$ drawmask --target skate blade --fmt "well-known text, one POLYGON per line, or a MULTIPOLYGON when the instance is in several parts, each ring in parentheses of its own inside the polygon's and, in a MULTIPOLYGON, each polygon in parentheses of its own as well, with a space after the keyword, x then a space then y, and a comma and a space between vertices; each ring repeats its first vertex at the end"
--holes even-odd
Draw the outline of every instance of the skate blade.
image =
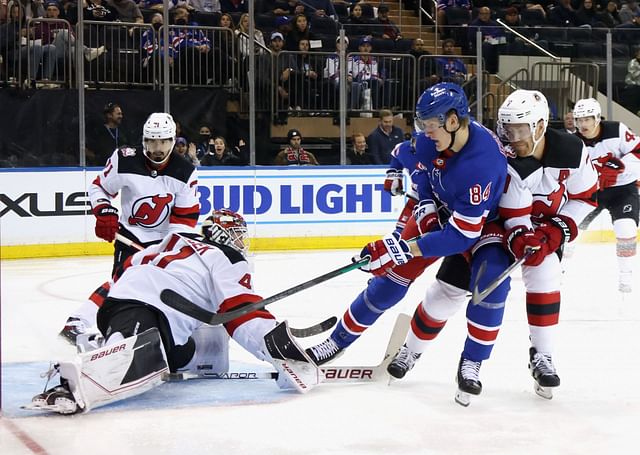
POLYGON ((545 399, 550 400, 553 398, 553 389, 549 387, 545 387, 540 385, 539 384, 534 382, 534 390, 537 395, 545 399))
POLYGON ((71 409, 66 405, 40 405, 31 403, 24 405, 20 406, 20 409, 27 410, 49 412, 53 412, 61 414, 71 414, 76 412, 75 409, 71 409))
POLYGON ((470 394, 459 389, 456 391, 455 398, 455 402, 459 404, 464 407, 468 407, 470 403, 471 399, 471 394, 470 394))

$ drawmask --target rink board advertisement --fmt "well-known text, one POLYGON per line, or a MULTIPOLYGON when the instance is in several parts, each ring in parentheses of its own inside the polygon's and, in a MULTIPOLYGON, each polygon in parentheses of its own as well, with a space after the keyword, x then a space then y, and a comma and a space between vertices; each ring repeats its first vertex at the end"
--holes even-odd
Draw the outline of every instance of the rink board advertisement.
MULTIPOLYGON (((393 230, 394 224, 404 205, 404 197, 393 197, 383 190, 385 167, 359 167, 354 166, 322 168, 230 168, 209 170, 199 169, 198 191, 201 208, 201 221, 214 209, 225 207, 242 213, 248 223, 254 247, 258 249, 303 248, 332 248, 349 245, 349 238, 359 246, 361 237, 377 236, 393 230)), ((62 169, 4 170, 0 173, 0 230, 3 257, 19 257, 6 251, 37 244, 42 248, 88 245, 95 244, 96 252, 108 246, 93 234, 95 220, 91 212, 86 190, 101 169, 91 168, 86 170, 66 170, 62 169)))
MULTIPOLYGON (((199 170, 198 190, 201 207, 201 221, 214 209, 225 207, 242 213, 249 226, 253 250, 303 249, 353 247, 361 246, 363 241, 391 232, 405 202, 404 197, 393 197, 382 189, 386 167, 378 166, 331 167, 252 167, 199 170)), ((60 255, 110 253, 113 247, 94 236, 95 220, 91 212, 86 190, 101 169, 50 169, 0 170, 0 253, 3 258, 60 255)), ((585 240, 612 240, 611 224, 608 216, 601 214, 589 227, 590 232, 581 236, 585 240)))

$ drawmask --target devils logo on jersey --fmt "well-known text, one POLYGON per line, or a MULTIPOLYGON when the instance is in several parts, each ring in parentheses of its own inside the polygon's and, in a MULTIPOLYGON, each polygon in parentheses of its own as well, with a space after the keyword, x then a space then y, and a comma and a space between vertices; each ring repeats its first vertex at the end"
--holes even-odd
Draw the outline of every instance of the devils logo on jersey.
POLYGON ((171 204, 174 200, 174 196, 170 194, 161 195, 147 196, 137 200, 132 206, 132 216, 129 217, 128 222, 131 225, 137 225, 146 228, 154 228, 160 225, 168 218, 171 211, 171 204))

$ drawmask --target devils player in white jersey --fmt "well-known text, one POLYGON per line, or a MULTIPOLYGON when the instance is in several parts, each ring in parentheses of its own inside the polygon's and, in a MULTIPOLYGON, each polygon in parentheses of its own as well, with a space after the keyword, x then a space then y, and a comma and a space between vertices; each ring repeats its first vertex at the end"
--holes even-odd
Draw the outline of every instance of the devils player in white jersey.
MULTIPOLYGON (((159 244, 153 245, 129 257, 115 277, 108 296, 97 314, 98 326, 106 341, 102 347, 79 355, 74 361, 56 363, 49 376, 60 373, 61 384, 34 397, 28 408, 69 414, 88 411, 93 408, 139 394, 160 384, 166 372, 186 372, 200 373, 199 364, 210 365, 215 373, 226 372, 228 367, 226 339, 216 330, 205 332, 205 336, 196 336, 202 323, 164 304, 160 296, 163 289, 171 289, 190 300, 194 305, 210 312, 225 312, 262 299, 254 293, 252 276, 243 253, 247 229, 241 216, 228 210, 217 211, 203 223, 202 236, 191 233, 169 233, 159 244)), ((323 379, 323 374, 298 345, 291 335, 286 322, 278 323, 270 312, 265 309, 249 313, 225 324, 224 329, 238 343, 257 358, 272 363, 278 373, 277 386, 304 393, 316 386, 323 379)))
MULTIPOLYGON (((92 210, 96 218, 95 234, 108 242, 114 241, 117 232, 139 245, 147 246, 159 242, 168 232, 183 231, 196 226, 199 214, 199 203, 197 195, 197 174, 193 165, 172 152, 176 137, 176 127, 172 115, 165 113, 152 113, 143 125, 143 143, 141 147, 122 147, 114 151, 103 170, 94 180, 88 189, 92 210), (120 194, 120 213, 113 205, 113 200, 120 194)), ((71 315, 60 335, 75 344, 77 335, 85 331, 85 327, 94 325, 96 312, 108 292, 109 284, 104 282, 89 298, 86 302, 71 315)), ((128 257, 138 250, 116 239, 115 244, 113 271, 128 257)))
POLYGON ((553 337, 559 318, 560 301, 561 255, 563 245, 577 238, 579 224, 596 205, 592 198, 597 188, 597 175, 586 148, 578 138, 562 131, 547 129, 549 110, 546 98, 538 91, 518 90, 509 95, 498 111, 498 134, 509 146, 512 152, 508 169, 509 174, 508 183, 499 204, 505 230, 504 244, 516 259, 528 255, 521 269, 526 292, 526 304, 531 343, 530 354, 530 369, 535 381, 535 391, 545 398, 552 398, 551 388, 559 385, 560 381, 552 361, 553 337))
POLYGON ((616 253, 618 261, 619 279, 618 288, 620 292, 627 293, 632 291, 633 264, 636 256, 636 241, 639 217, 639 200, 636 182, 640 177, 640 137, 634 134, 624 123, 615 121, 601 121, 601 107, 597 100, 590 98, 579 100, 575 105, 573 113, 578 130, 577 135, 584 141, 599 174, 599 190, 597 194, 598 210, 607 209, 611 217, 616 238, 616 253))

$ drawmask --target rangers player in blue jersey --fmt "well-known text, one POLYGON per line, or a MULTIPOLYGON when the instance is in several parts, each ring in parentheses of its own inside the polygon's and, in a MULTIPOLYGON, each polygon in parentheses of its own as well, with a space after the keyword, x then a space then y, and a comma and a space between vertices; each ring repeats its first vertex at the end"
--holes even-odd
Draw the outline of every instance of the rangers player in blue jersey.
MULTIPOLYGON (((387 310, 403 298, 410 284, 430 265, 444 257, 433 284, 427 289, 426 296, 415 311, 408 340, 388 367, 389 374, 400 379, 411 369, 426 345, 436 337, 450 317, 466 303, 470 283, 476 283, 479 266, 486 261, 487 267, 478 284, 483 290, 509 265, 510 259, 503 249, 500 237, 492 233, 493 224, 486 226, 486 221, 497 217, 498 204, 506 183, 507 158, 495 134, 469 118, 467 99, 461 87, 451 83, 441 83, 428 88, 416 102, 416 129, 422 132, 416 139, 417 168, 421 170, 417 183, 422 197, 401 235, 394 233, 367 245, 359 255, 372 258, 365 268, 376 276, 351 304, 330 337, 307 351, 314 361, 321 364, 333 359, 352 343, 387 310), (420 236, 416 242, 407 243, 414 236, 420 236)), ((507 279, 478 305, 469 305, 467 309, 469 324, 480 326, 500 324, 511 281, 507 279)), ((476 382, 466 380, 470 369, 489 357, 494 342, 468 337, 459 363, 458 376, 459 389, 476 388, 476 382)), ((480 393, 474 389, 470 393, 480 393)))

